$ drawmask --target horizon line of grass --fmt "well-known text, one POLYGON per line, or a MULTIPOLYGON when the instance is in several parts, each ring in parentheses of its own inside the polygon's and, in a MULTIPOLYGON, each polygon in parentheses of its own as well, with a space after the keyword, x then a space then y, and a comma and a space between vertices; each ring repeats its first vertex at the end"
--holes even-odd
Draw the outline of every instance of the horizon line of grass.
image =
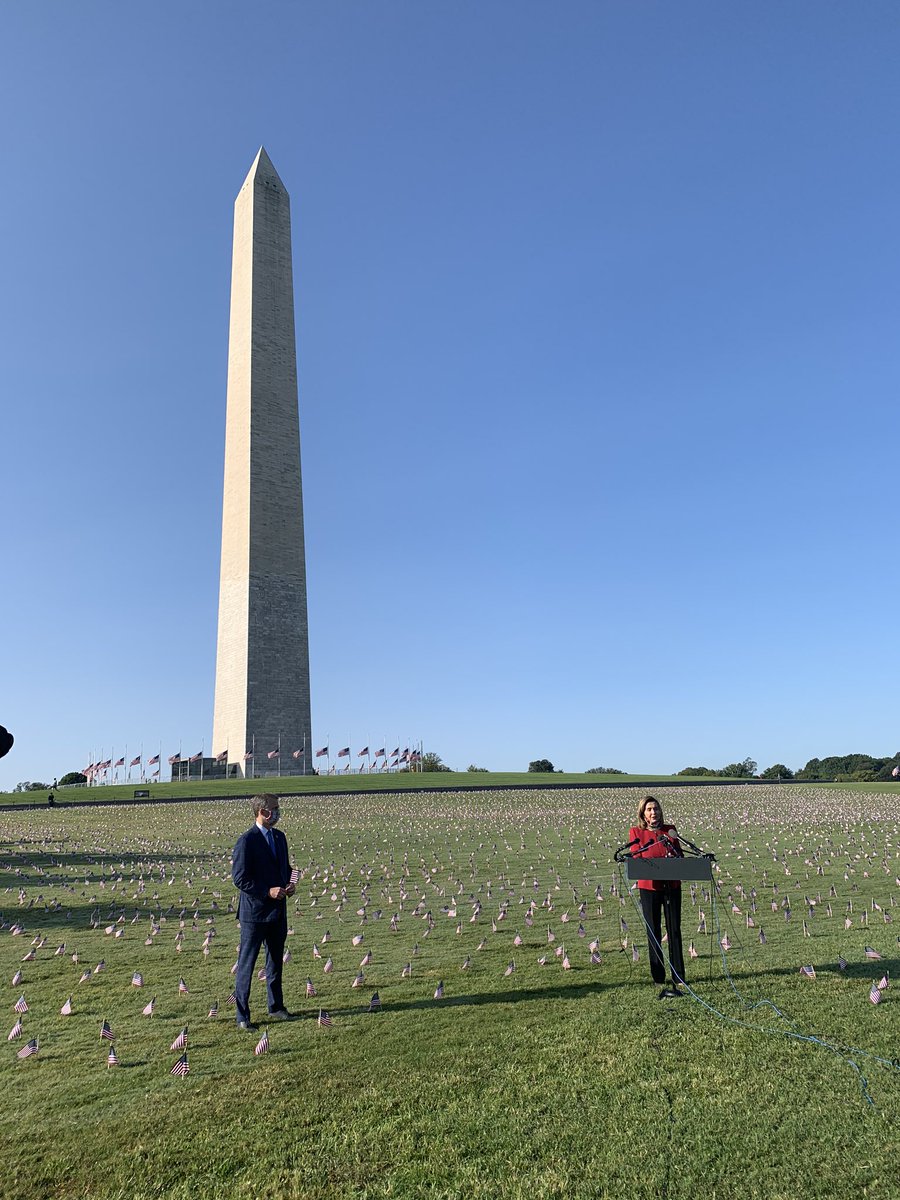
MULTIPOLYGON (((285 795, 326 795, 369 792, 490 790, 494 788, 605 787, 663 784, 669 786, 713 785, 734 786, 776 784, 780 781, 737 777, 628 774, 509 772, 401 772, 389 774, 315 775, 152 783, 133 782, 113 785, 74 786, 25 792, 0 792, 0 805, 10 807, 45 804, 52 790, 57 804, 74 805, 121 801, 135 802, 134 791, 150 791, 143 801, 238 798, 269 792, 285 795)), ((883 782, 781 781, 796 786, 835 788, 877 792, 900 790, 900 783, 883 782)))

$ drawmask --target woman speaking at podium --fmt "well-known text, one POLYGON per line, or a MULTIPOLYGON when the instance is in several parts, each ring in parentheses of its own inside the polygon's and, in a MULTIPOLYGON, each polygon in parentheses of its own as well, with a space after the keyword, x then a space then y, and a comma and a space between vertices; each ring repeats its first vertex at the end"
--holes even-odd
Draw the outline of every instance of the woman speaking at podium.
MULTIPOLYGON (((639 880, 638 885, 642 911, 648 934, 649 961, 652 978, 657 985, 665 985, 666 972, 662 946, 661 915, 665 914, 668 951, 672 972, 672 984, 670 988, 663 986, 659 999, 683 996, 678 985, 684 983, 684 964, 681 934, 681 886, 679 881, 639 880)), ((682 857, 682 851, 675 826, 664 824, 661 803, 652 796, 646 796, 639 805, 636 826, 629 830, 632 858, 682 857)))

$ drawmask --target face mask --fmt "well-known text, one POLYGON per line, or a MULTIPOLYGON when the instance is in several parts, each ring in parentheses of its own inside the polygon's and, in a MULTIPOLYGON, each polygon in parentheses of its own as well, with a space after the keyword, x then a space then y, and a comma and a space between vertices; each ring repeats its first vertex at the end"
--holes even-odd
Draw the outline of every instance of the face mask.
POLYGON ((270 813, 268 820, 269 820, 269 826, 273 827, 278 824, 280 818, 280 814, 279 810, 274 812, 270 813))

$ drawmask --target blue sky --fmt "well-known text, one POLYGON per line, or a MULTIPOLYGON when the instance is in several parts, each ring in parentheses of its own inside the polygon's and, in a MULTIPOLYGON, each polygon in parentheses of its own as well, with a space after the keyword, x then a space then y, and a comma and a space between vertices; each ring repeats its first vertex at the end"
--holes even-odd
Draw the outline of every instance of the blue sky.
POLYGON ((211 750, 232 204, 260 144, 265 144, 292 198, 315 742, 345 745, 419 738, 455 768, 523 769, 537 756, 573 771, 600 765, 659 772, 752 758, 797 767, 816 754, 897 751, 896 652, 900 225, 897 220, 900 14, 895 4, 427 2, 70 4, 4 5, 0 49, 5 186, 0 190, 2 541, 0 720, 18 740, 0 767, 0 788, 82 767, 92 754, 211 750))

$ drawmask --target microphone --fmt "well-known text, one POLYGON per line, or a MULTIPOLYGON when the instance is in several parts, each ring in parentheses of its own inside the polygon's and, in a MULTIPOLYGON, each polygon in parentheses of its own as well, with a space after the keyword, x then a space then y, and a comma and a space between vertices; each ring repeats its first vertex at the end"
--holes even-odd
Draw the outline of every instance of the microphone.
POLYGON ((627 851, 641 842, 639 838, 635 838, 623 846, 618 848, 614 853, 614 857, 615 861, 621 862, 625 856, 627 851))

